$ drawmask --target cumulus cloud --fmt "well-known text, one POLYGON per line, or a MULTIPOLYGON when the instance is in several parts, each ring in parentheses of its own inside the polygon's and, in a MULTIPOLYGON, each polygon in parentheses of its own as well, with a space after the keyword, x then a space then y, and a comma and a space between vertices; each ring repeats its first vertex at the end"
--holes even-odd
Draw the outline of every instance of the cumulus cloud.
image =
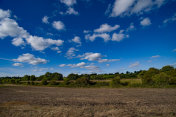
POLYGON ((106 33, 96 34, 95 33, 92 35, 89 34, 85 35, 85 39, 92 41, 93 41, 97 38, 101 38, 104 39, 105 42, 109 41, 111 39, 109 34, 106 33))
POLYGON ((21 63, 14 63, 13 66, 23 66, 23 64, 21 63))
POLYGON ((79 50, 73 47, 70 48, 69 48, 66 54, 66 57, 70 59, 76 56, 75 52, 79 50))
POLYGON ((134 63, 130 65, 129 64, 129 68, 131 68, 136 67, 140 65, 140 63, 138 61, 134 63))
POLYGON ((149 18, 145 18, 139 23, 143 26, 147 26, 151 25, 151 22, 149 18))
POLYGON ((42 22, 46 24, 50 23, 49 22, 48 19, 49 17, 48 16, 44 16, 42 19, 42 22))
POLYGON ((47 62, 47 60, 41 58, 37 58, 33 55, 29 53, 24 54, 20 55, 17 59, 13 59, 14 62, 17 62, 24 63, 22 62, 34 65, 41 64, 46 64, 47 62))
POLYGON ((0 9, 0 19, 6 18, 10 17, 10 11, 8 10, 5 11, 5 10, 0 9))
POLYGON ((18 25, 18 24, 15 20, 11 19, 10 18, 10 11, 5 11, 1 9, 0 10, 0 39, 4 39, 6 37, 11 37, 13 38, 12 43, 13 45, 18 46, 24 45, 27 44, 31 45, 32 48, 36 50, 41 51, 53 45, 58 46, 62 45, 63 43, 63 41, 61 40, 45 39, 43 37, 33 36, 28 33, 28 32, 18 25))
POLYGON ((114 17, 128 15, 128 16, 134 14, 143 14, 144 12, 148 12, 154 9, 159 8, 167 2, 167 0, 116 0, 114 3, 112 10, 111 16, 114 17))
POLYGON ((5 19, 1 19, 0 22, 0 38, 2 39, 9 36, 11 37, 15 37, 26 38, 28 35, 27 31, 25 30, 21 27, 19 27, 19 26, 15 20, 7 18, 3 18, 5 19))
POLYGON ((150 58, 159 58, 161 56, 159 55, 155 55, 150 58))
POLYGON ((100 28, 94 30, 94 32, 103 33, 107 32, 111 32, 119 28, 121 26, 119 25, 111 26, 107 24, 102 24, 100 27, 100 28))
POLYGON ((27 41, 32 47, 33 48, 36 50, 42 51, 43 50, 47 48, 52 45, 54 45, 58 46, 62 45, 64 41, 60 40, 45 39, 41 37, 33 36, 29 36, 31 37, 27 38, 27 41))
POLYGON ((62 23, 64 22, 58 21, 54 21, 52 24, 55 29, 59 30, 63 30, 65 27, 66 26, 62 23))
POLYGON ((73 5, 77 3, 76 0, 60 0, 60 2, 64 4, 68 7, 66 12, 64 13, 65 12, 60 12, 61 15, 67 14, 70 15, 76 15, 80 14, 76 11, 75 10, 73 7, 73 5))
POLYGON ((75 36, 71 41, 73 42, 81 45, 81 38, 79 36, 75 36))
POLYGON ((71 14, 76 15, 80 14, 76 11, 74 10, 76 9, 74 9, 70 7, 69 7, 66 12, 66 14, 73 15, 71 14))
POLYGON ((101 63, 105 62, 109 62, 120 61, 120 59, 102 59, 102 57, 105 57, 100 53, 95 53, 89 52, 87 53, 86 53, 82 55, 78 55, 78 59, 79 58, 82 60, 95 61, 97 61, 101 63))
POLYGON ((120 33, 116 34, 118 33, 113 33, 112 37, 112 41, 118 41, 118 42, 124 39, 124 38, 128 38, 128 35, 122 34, 124 33, 120 33))
POLYGON ((18 38, 14 38, 12 41, 12 44, 16 46, 25 45, 25 43, 23 39, 19 37, 18 38))

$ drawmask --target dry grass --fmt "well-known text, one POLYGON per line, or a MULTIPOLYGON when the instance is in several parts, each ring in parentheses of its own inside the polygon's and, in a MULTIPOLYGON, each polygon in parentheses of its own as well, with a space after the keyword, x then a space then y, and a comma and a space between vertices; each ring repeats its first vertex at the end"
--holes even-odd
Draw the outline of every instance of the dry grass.
POLYGON ((120 89, 112 88, 114 89, 108 88, 68 88, 46 87, 19 86, 7 86, 5 87, 0 87, 0 117, 80 117, 125 117, 162 117, 160 116, 167 117, 172 117, 176 116, 176 89, 160 89, 154 88, 156 89, 148 88, 118 88, 120 89))

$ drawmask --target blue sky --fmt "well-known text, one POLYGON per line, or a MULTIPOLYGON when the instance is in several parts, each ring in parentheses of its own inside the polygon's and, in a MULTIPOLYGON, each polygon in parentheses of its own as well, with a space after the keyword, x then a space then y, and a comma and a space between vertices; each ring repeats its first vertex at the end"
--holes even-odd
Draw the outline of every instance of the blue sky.
POLYGON ((70 73, 110 73, 132 71, 153 67, 160 68, 165 65, 176 65, 176 1, 174 0, 0 0, 0 76, 21 76, 27 74, 41 75, 48 71, 51 72, 59 72, 67 75, 70 73))

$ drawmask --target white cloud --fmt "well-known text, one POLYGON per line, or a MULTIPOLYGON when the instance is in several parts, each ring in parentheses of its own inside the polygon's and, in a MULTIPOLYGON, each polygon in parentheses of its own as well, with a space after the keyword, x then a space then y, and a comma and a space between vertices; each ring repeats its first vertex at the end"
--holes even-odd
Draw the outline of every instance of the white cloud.
POLYGON ((63 67, 67 66, 72 68, 76 68, 79 67, 77 68, 82 68, 90 70, 99 70, 99 67, 96 66, 92 64, 87 65, 85 62, 79 62, 81 63, 73 64, 60 64, 59 67, 63 67))
POLYGON ((33 36, 28 33, 28 32, 18 25, 18 23, 14 20, 9 18, 10 16, 10 11, 5 11, 0 9, 0 38, 3 39, 6 37, 13 37, 14 39, 12 40, 12 44, 16 46, 26 45, 24 44, 28 43, 26 44, 32 45, 30 46, 36 50, 38 50, 40 51, 45 49, 51 46, 52 45, 54 45, 59 46, 63 44, 63 41, 61 40, 45 39, 43 37, 33 36))
POLYGON ((164 20, 163 23, 167 24, 165 23, 167 23, 176 21, 176 13, 171 17, 169 18, 164 20))
POLYGON ((134 7, 133 8, 131 12, 134 13, 138 13, 144 10, 149 10, 149 8, 153 5, 152 0, 138 0, 134 7))
POLYGON ((152 58, 159 58, 161 56, 159 55, 155 55, 155 56, 150 57, 152 58))
POLYGON ((48 21, 49 16, 48 18, 48 16, 44 16, 42 19, 42 22, 46 24, 50 23, 48 21))
POLYGON ((26 45, 25 44, 25 43, 23 39, 19 37, 20 38, 15 38, 12 40, 12 44, 16 46, 26 45))
POLYGON ((145 18, 139 23, 143 26, 147 26, 151 25, 151 22, 149 18, 145 18))
POLYGON ((144 12, 148 12, 154 9, 159 8, 167 2, 169 0, 116 0, 113 6, 111 16, 113 17, 122 16, 126 16, 124 15, 128 16, 134 14, 143 14, 144 12))
POLYGON ((79 50, 77 49, 74 48, 74 47, 70 47, 72 48, 69 48, 66 54, 66 57, 70 59, 76 56, 75 53, 75 52, 79 50))
POLYGON ((97 61, 101 63, 106 62, 111 62, 120 61, 120 59, 101 59, 97 61))
POLYGON ((74 8, 69 7, 66 12, 66 14, 73 15, 71 14, 75 15, 78 15, 79 13, 78 12, 74 10, 74 8))
POLYGON ((62 52, 58 47, 57 47, 50 48, 53 50, 58 52, 56 53, 61 53, 62 52))
POLYGON ((87 30, 84 30, 83 33, 89 33, 91 31, 87 30))
POLYGON ((23 64, 21 63, 14 63, 13 66, 23 66, 23 64))
POLYGON ((113 7, 111 16, 114 17, 118 16, 128 11, 130 6, 132 6, 132 4, 136 1, 134 0, 116 0, 113 7))
POLYGON ((105 62, 109 62, 120 61, 120 59, 103 59, 101 58, 105 56, 101 55, 101 53, 96 53, 88 52, 90 53, 86 53, 82 55, 78 55, 78 59, 79 58, 82 60, 95 61, 97 61, 101 63, 105 62))
POLYGON ((79 36, 75 36, 71 41, 73 42, 81 45, 81 38, 79 36))
POLYGON ((10 11, 8 10, 5 11, 5 10, 0 9, 0 19, 6 18, 10 17, 10 11))
POLYGON ((13 61, 18 62, 22 62, 34 65, 41 64, 46 64, 47 62, 47 60, 40 58, 38 58, 34 57, 34 55, 28 53, 20 55, 17 59, 13 59, 13 61))
POLYGON ((65 27, 65 25, 60 21, 54 21, 53 24, 52 24, 55 29, 59 30, 63 30, 65 27))
POLYGON ((110 35, 106 33, 102 33, 100 34, 95 34, 91 35, 89 34, 85 35, 85 39, 92 41, 93 41, 97 38, 99 37, 100 38, 104 39, 105 43, 106 42, 110 40, 110 35))
POLYGON ((3 18, 5 19, 0 20, 0 38, 2 39, 9 36, 11 37, 15 37, 26 38, 28 35, 27 31, 25 30, 21 27, 19 27, 16 21, 12 19, 7 18, 3 18))
POLYGON ((94 32, 102 33, 107 32, 111 32, 119 28, 121 26, 119 25, 111 26, 107 24, 102 24, 100 27, 100 28, 94 30, 94 32))
POLYGON ((59 67, 65 67, 67 65, 65 64, 60 64, 59 67))
POLYGON ((136 67, 140 65, 140 63, 138 61, 134 63, 130 65, 129 64, 129 68, 131 68, 136 67))
POLYGON ((67 6, 72 6, 77 3, 76 0, 60 0, 60 2, 65 4, 67 6))
POLYGON ((102 55, 99 53, 95 53, 89 52, 91 53, 86 53, 82 55, 77 56, 81 58, 81 60, 87 59, 85 60, 92 61, 97 61, 101 59, 102 55))
POLYGON ((113 33, 112 37, 112 41, 118 41, 118 42, 124 39, 124 38, 128 38, 128 35, 122 34, 124 33, 120 33, 116 34, 118 33, 113 33))
POLYGON ((47 48, 52 45, 54 45, 58 46, 62 45, 64 41, 60 40, 45 39, 41 37, 33 36, 29 36, 31 37, 27 38, 27 41, 32 47, 33 48, 36 50, 41 51, 47 48))

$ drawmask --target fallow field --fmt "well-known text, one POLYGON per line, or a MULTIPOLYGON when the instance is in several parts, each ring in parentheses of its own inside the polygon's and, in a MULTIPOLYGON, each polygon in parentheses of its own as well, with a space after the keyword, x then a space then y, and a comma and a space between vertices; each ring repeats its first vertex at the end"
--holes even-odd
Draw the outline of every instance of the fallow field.
POLYGON ((0 86, 0 117, 80 117, 78 116, 85 117, 176 117, 176 90, 171 88, 72 88, 50 87, 30 86, 10 85, 0 86))

